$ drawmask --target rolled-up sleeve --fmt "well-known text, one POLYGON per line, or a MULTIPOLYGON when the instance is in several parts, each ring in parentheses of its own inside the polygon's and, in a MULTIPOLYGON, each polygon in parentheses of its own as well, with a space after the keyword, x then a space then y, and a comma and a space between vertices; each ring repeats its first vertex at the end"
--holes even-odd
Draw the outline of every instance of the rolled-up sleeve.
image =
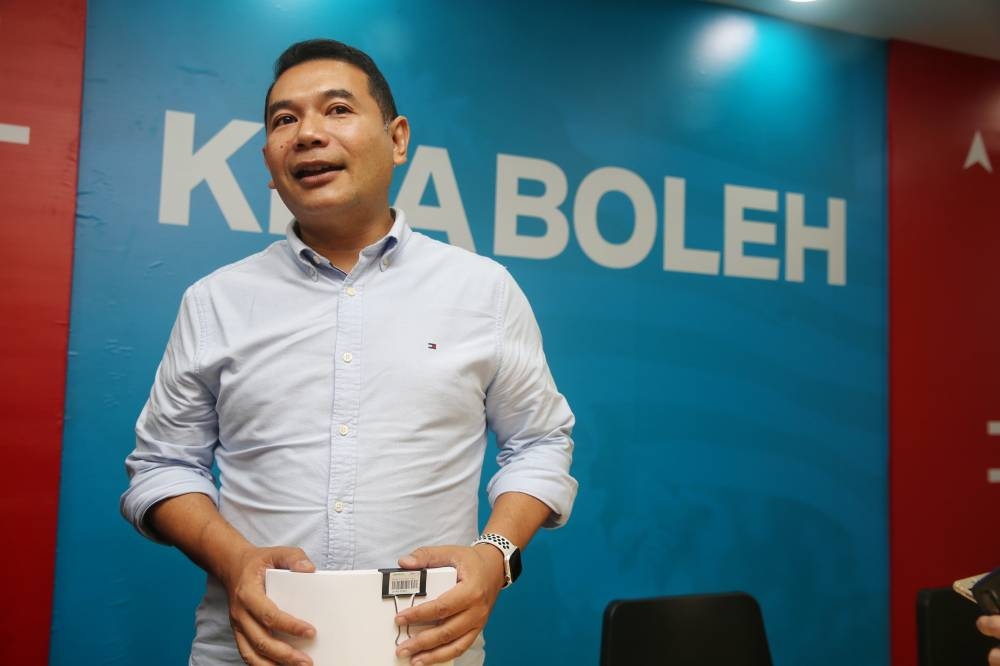
POLYGON ((131 483, 120 499, 121 514, 149 539, 159 540, 145 523, 146 512, 155 504, 168 498, 192 492, 203 493, 217 503, 218 497, 211 470, 213 454, 218 438, 218 421, 215 409, 216 397, 200 376, 199 359, 206 339, 195 284, 185 294, 165 352, 157 371, 150 396, 137 421, 135 448, 124 463, 131 483))
POLYGON ((500 300, 498 369, 487 391, 486 410, 488 425, 496 434, 499 451, 497 458, 500 468, 487 485, 490 504, 505 492, 521 492, 532 496, 547 504, 553 513, 545 527, 558 527, 565 523, 571 512, 578 486, 577 481, 569 473, 573 449, 572 430, 575 421, 566 399, 557 390, 546 361, 539 329, 527 299, 512 277, 505 270, 500 300))

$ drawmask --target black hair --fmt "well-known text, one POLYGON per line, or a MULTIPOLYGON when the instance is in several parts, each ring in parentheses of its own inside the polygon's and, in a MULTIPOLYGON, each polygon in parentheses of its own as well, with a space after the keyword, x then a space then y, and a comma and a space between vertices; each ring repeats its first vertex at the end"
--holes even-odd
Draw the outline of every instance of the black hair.
POLYGON ((268 107, 272 90, 279 77, 290 68, 307 61, 327 59, 343 62, 355 66, 367 75, 369 86, 369 91, 377 103, 384 119, 387 123, 396 118, 398 114, 392 93, 386 80, 371 57, 359 49, 332 39, 311 39, 292 44, 277 59, 274 64, 274 77, 265 97, 264 121, 266 126, 268 119, 268 107))

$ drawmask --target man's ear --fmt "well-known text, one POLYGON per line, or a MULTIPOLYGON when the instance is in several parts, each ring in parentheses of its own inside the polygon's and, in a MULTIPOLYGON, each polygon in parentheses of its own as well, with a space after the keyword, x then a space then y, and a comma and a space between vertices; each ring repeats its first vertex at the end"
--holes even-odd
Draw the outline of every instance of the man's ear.
POLYGON ((410 137, 410 130, 408 119, 404 116, 400 115, 390 122, 387 128, 387 131, 393 143, 393 161, 394 165, 400 165, 406 163, 408 156, 408 148, 410 137))

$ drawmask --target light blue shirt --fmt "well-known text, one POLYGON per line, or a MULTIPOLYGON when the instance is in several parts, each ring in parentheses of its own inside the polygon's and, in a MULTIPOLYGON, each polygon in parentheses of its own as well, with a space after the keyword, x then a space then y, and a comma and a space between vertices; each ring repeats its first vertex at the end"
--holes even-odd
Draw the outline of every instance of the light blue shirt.
MULTIPOLYGON (((570 514, 578 483, 569 475, 574 417, 548 371, 537 324, 525 296, 505 269, 493 261, 413 232, 399 210, 389 234, 361 252, 356 266, 347 275, 302 243, 290 225, 286 239, 199 280, 186 291, 151 393, 136 425, 136 448, 125 461, 131 482, 121 500, 122 514, 149 538, 143 516, 158 501, 187 492, 205 493, 216 502, 222 515, 256 546, 299 545, 320 569, 363 569, 395 566, 397 559, 422 545, 468 544, 477 536, 477 499, 488 428, 496 433, 499 469, 487 486, 491 504, 502 493, 516 491, 534 496, 554 510, 549 528, 563 524, 570 514), (211 474, 213 459, 219 470, 218 490, 211 474)), ((234 647, 223 588, 212 577, 199 611, 191 664, 243 663, 234 647)), ((482 663, 481 643, 457 663, 482 663)))

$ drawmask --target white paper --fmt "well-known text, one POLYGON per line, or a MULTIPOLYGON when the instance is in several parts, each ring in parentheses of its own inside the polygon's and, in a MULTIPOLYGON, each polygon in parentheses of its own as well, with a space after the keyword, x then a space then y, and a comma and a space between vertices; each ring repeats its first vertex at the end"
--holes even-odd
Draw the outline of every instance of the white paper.
MULTIPOLYGON (((407 627, 396 627, 394 616, 412 603, 416 605, 436 598, 456 584, 456 570, 452 567, 427 569, 426 597, 402 597, 382 599, 382 574, 376 570, 346 571, 321 571, 313 573, 300 573, 274 569, 267 570, 265 579, 266 593, 281 609, 309 623, 316 628, 316 638, 308 639, 282 635, 282 639, 309 655, 317 666, 408 666, 409 660, 396 658, 397 634, 401 644, 407 637, 407 627)), ((409 634, 415 635, 430 625, 410 625, 409 634)))

